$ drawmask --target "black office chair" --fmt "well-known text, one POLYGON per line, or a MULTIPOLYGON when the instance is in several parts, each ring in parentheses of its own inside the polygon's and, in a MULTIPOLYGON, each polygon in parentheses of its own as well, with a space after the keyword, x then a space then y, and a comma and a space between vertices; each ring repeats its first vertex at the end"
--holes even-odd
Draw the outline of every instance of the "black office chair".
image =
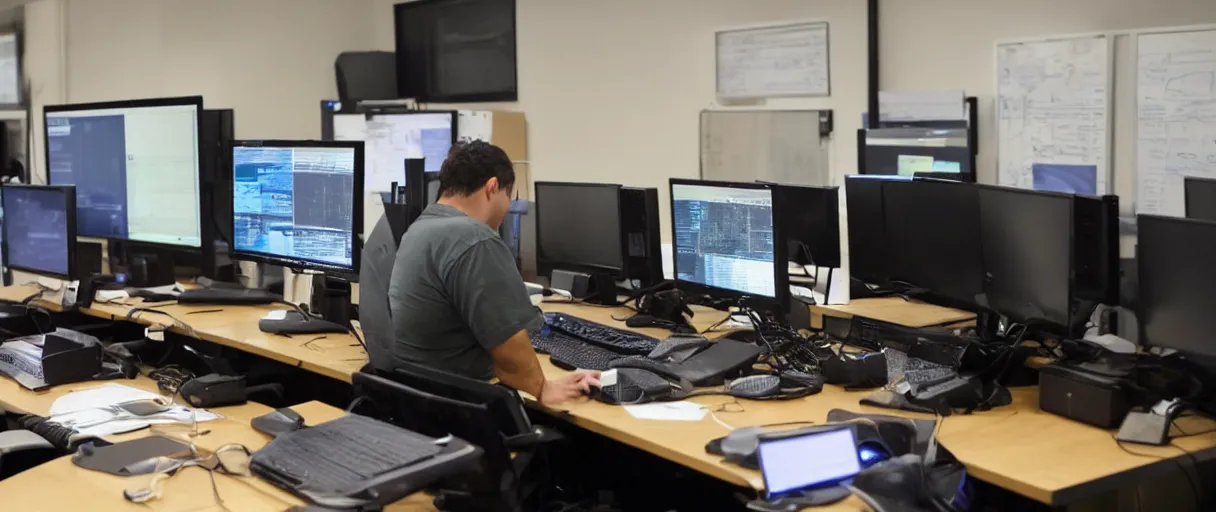
MULTIPOLYGON (((0 480, 54 459, 62 454, 53 445, 44 438, 28 430, 17 429, 0 431, 0 480)), ((0 430, 4 430, 5 422, 4 411, 0 410, 0 430)))
POLYGON ((489 405, 431 394, 381 376, 358 372, 352 378, 356 399, 351 408, 352 412, 368 415, 432 437, 453 435, 483 449, 483 456, 475 468, 459 479, 442 483, 436 491, 435 506, 443 510, 464 511, 520 511, 539 485, 533 481, 523 485, 525 471, 533 458, 534 449, 541 444, 558 438, 539 428, 528 434, 505 437, 496 420, 496 415, 489 405), (516 450, 516 457, 512 459, 512 450, 516 450))

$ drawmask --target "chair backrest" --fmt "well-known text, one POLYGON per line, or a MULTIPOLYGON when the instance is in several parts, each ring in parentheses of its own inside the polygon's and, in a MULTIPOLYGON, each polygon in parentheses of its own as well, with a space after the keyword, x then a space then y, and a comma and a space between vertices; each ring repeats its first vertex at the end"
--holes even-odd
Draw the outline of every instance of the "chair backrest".
POLYGON ((440 438, 450 434, 479 447, 485 452, 486 469, 493 475, 501 475, 505 472, 512 472, 510 453, 496 425, 494 415, 485 404, 471 403, 428 393, 386 378, 357 371, 352 377, 356 397, 363 400, 362 406, 352 407, 352 412, 364 414, 369 408, 372 412, 367 415, 431 437, 440 438))
POLYGON ((496 426, 502 434, 507 437, 528 433, 532 428, 517 392, 509 388, 419 365, 395 361, 395 371, 390 374, 380 372, 376 374, 421 391, 460 401, 485 405, 495 417, 496 426))

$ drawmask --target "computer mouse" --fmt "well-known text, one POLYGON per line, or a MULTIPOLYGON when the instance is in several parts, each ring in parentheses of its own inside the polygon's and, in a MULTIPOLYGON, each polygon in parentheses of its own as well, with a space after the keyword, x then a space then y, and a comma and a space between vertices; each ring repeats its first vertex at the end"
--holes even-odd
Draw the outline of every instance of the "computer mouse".
POLYGON ((304 418, 290 408, 279 408, 274 411, 255 418, 251 421, 251 426, 260 432, 275 438, 288 433, 298 430, 304 426, 304 418))

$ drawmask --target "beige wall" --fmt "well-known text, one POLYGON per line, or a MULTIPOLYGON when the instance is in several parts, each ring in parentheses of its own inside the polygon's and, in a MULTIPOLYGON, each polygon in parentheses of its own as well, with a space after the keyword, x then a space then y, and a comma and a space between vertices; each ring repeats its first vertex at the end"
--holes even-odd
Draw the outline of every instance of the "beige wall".
POLYGON ((370 49, 374 42, 369 21, 372 12, 370 0, 66 0, 66 102, 84 102, 146 97, 202 94, 207 107, 236 109, 236 135, 240 138, 320 138, 319 100, 337 96, 332 62, 341 51, 370 49))
MULTIPOLYGON (((699 176, 698 115, 702 109, 723 108, 715 103, 713 34, 716 29, 804 20, 830 21, 832 97, 828 98, 772 100, 756 108, 835 109, 834 171, 838 176, 856 167, 855 135, 866 100, 866 59, 865 2, 861 0, 517 0, 519 102, 493 106, 527 112, 532 180, 603 181, 661 188, 665 213, 667 178, 699 176)), ((392 0, 375 0, 375 32, 378 49, 394 50, 392 0)))

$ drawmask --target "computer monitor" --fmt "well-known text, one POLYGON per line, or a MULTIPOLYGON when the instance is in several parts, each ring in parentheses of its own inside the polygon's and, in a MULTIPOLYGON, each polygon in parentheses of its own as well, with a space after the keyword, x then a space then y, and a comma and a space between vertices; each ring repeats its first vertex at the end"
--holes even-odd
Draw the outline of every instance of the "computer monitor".
POLYGON ((996 186, 977 185, 978 191, 982 255, 986 272, 984 291, 989 307, 1017 322, 1044 321, 1067 329, 1071 327, 1073 243, 1073 195, 996 186))
POLYGON ((542 272, 557 268, 573 270, 621 274, 625 264, 622 251, 620 193, 621 186, 613 184, 584 183, 535 182, 537 263, 542 272))
POLYGON ((786 239, 774 219, 780 217, 780 205, 775 203, 772 187, 766 184, 670 179, 674 270, 678 287, 692 291, 727 297, 746 297, 775 302, 780 306, 788 304, 789 296, 786 239))
POLYGON ((912 178, 878 175, 850 175, 845 178, 845 186, 849 263, 849 272, 851 277, 866 283, 883 284, 887 282, 885 224, 883 213, 883 201, 882 186, 885 181, 910 181, 912 178))
POLYGON ((207 214, 200 198, 200 139, 203 98, 187 97, 48 106, 44 112, 46 157, 50 185, 76 185, 78 234, 83 236, 185 247, 202 247, 207 214))
POLYGON ((357 193, 362 187, 364 150, 362 141, 235 141, 232 149, 233 179, 234 258, 302 269, 357 274, 360 257, 356 236, 362 220, 363 194, 357 193))
POLYGON ((839 202, 839 187, 821 187, 779 184, 772 184, 774 195, 779 198, 783 206, 783 214, 778 220, 787 238, 787 253, 789 260, 804 265, 838 268, 841 264, 839 202))
POLYGON ((5 216, 3 224, 4 253, 3 258, 11 269, 69 280, 77 279, 76 264, 76 192, 72 186, 42 186, 6 184, 0 190, 5 216))
POLYGON ((1212 337, 1216 329, 1216 294, 1212 293, 1216 286, 1216 222, 1196 219, 1184 219, 1140 214, 1137 218, 1138 232, 1138 256, 1139 294, 1137 315, 1140 326, 1140 341, 1146 345, 1167 348, 1209 359, 1216 358, 1216 340, 1212 337))
POLYGON ((926 290, 945 305, 960 307, 975 304, 983 291, 984 270, 980 247, 978 190, 971 184, 926 180, 884 182, 882 190, 886 246, 885 258, 889 282, 926 290))
POLYGON ((1216 179, 1193 177, 1184 177, 1184 196, 1185 216, 1189 218, 1216 221, 1216 179))

